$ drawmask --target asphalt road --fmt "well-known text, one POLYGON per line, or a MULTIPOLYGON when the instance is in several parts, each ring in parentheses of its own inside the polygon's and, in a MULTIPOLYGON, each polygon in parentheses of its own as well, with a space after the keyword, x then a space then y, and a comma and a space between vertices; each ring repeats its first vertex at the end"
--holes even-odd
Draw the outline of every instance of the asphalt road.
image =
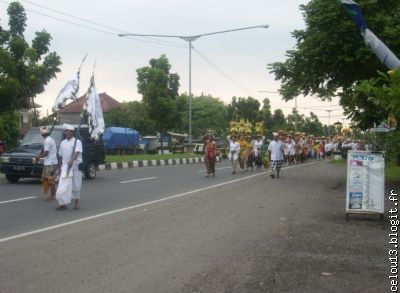
POLYGON ((289 167, 282 171, 282 179, 270 179, 268 173, 255 171, 232 175, 226 163, 217 164, 217 178, 204 178, 204 165, 171 166, 100 172, 95 180, 83 182, 81 210, 54 211, 55 202, 43 202, 39 181, 25 180, 15 186, 0 178, 0 292, 248 292, 386 292, 388 288, 387 275, 390 267, 387 261, 387 225, 383 226, 376 219, 356 217, 345 222, 345 169, 324 162, 289 167))

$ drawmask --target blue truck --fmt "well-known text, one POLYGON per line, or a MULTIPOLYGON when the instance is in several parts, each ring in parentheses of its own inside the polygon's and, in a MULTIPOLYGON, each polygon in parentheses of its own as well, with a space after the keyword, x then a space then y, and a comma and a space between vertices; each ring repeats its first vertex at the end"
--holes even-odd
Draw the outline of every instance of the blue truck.
POLYGON ((130 128, 116 127, 107 127, 103 135, 103 139, 106 150, 107 153, 114 154, 133 154, 139 152, 139 140, 140 136, 139 132, 130 128))

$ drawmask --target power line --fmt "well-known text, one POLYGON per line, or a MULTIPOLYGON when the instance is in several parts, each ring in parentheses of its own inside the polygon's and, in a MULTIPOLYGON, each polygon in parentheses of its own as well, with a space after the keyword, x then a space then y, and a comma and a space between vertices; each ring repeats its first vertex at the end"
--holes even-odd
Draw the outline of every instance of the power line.
POLYGON ((213 68, 222 75, 235 85, 245 91, 249 93, 251 93, 251 95, 255 94, 257 95, 256 93, 251 90, 247 88, 241 84, 228 74, 221 69, 211 61, 203 55, 195 48, 193 46, 193 49, 199 56, 201 58, 213 68))
POLYGON ((125 32, 121 30, 120 29, 109 26, 102 24, 86 19, 69 14, 55 9, 38 4, 31 1, 25 0, 20 0, 22 1, 30 4, 44 9, 53 12, 70 17, 75 19, 89 23, 102 27, 106 28, 120 32, 125 32))
POLYGON ((330 112, 334 111, 343 110, 342 108, 332 109, 324 109, 308 108, 302 108, 304 109, 312 111, 324 111, 329 113, 330 112))
MULTIPOLYGON (((347 117, 344 115, 331 115, 330 117, 332 118, 334 118, 337 117, 335 118, 340 117, 347 117)), ((319 116, 317 117, 325 118, 329 118, 329 117, 329 116, 319 116)))
MULTIPOLYGON (((83 28, 94 31, 110 35, 117 36, 118 34, 113 32, 101 29, 72 21, 54 16, 41 12, 27 8, 23 8, 27 11, 46 17, 50 18, 54 20, 62 22, 83 28)), ((69 17, 88 23, 111 30, 116 31, 120 33, 126 31, 102 24, 89 20, 79 17, 75 16, 41 5, 35 3, 31 1, 21 0, 35 6, 69 17)), ((131 39, 137 41, 159 45, 180 48, 186 48, 186 46, 176 43, 157 39, 151 40, 143 40, 143 39, 128 37, 131 39)), ((3 3, 9 5, 11 2, 0 0, 3 3)))
MULTIPOLYGON (((311 109, 316 108, 331 107, 337 107, 341 105, 320 105, 322 106, 310 107, 304 107, 304 109, 311 109)), ((316 110, 318 110, 317 108, 316 110)), ((324 111, 326 111, 325 109, 324 111)))
POLYGON ((277 91, 269 91, 261 90, 256 92, 263 93, 274 93, 279 94, 279 92, 277 91))

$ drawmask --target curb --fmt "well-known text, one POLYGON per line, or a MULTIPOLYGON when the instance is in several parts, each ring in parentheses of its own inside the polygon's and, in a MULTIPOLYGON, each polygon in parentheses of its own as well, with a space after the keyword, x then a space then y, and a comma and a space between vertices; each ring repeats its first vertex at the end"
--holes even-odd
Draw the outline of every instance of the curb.
MULTIPOLYGON (((98 165, 98 171, 129 169, 143 167, 167 166, 170 165, 180 165, 191 164, 204 163, 204 157, 199 157, 195 158, 174 159, 156 160, 140 160, 124 162, 102 164, 98 165)), ((217 157, 216 161, 219 162, 221 161, 221 157, 217 157)))

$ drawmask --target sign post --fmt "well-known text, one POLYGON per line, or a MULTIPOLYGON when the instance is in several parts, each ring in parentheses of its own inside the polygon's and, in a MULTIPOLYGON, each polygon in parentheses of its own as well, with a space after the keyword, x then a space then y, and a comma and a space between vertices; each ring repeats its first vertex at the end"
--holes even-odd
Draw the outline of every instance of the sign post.
POLYGON ((347 159, 347 177, 346 200, 346 221, 348 221, 349 214, 379 214, 383 222, 384 208, 384 169, 385 165, 383 153, 375 153, 364 151, 349 151, 347 159))

